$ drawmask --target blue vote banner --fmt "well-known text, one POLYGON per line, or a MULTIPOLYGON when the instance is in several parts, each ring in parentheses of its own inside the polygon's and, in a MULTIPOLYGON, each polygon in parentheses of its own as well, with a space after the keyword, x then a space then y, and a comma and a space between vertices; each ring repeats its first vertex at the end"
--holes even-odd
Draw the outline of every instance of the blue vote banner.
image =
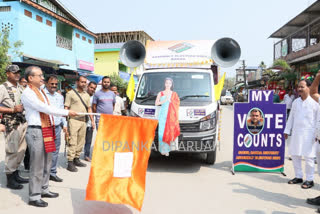
POLYGON ((249 103, 234 103, 234 140, 233 163, 234 171, 280 172, 283 172, 284 168, 285 142, 284 133, 286 122, 286 104, 273 104, 273 91, 267 90, 250 90, 249 95, 249 103))

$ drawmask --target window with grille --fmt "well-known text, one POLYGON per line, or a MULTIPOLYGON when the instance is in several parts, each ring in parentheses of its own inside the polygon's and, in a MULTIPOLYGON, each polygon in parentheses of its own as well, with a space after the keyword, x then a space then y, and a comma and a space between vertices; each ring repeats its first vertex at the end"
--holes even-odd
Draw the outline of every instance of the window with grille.
POLYGON ((72 43, 73 31, 73 27, 71 27, 71 26, 59 21, 57 21, 56 24, 56 43, 57 47, 66 48, 64 49, 72 50, 72 43))
POLYGON ((10 12, 11 10, 11 6, 0 6, 0 12, 10 12))

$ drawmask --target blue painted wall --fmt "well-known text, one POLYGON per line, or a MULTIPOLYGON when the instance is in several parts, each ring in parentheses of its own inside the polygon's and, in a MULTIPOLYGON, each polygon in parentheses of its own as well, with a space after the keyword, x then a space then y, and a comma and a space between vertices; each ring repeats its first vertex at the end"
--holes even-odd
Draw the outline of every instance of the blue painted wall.
MULTIPOLYGON (((32 56, 50 60, 58 60, 70 66, 64 66, 60 68, 71 70, 77 70, 77 60, 82 60, 88 62, 94 63, 94 37, 76 28, 73 28, 72 51, 67 49, 61 48, 56 46, 56 20, 55 18, 40 11, 24 3, 20 3, 19 1, 9 2, 4 2, 0 0, 0 6, 11 6, 11 12, 0 12, 0 28, 6 24, 10 26, 10 40, 11 44, 19 40, 24 43, 20 50, 21 52, 32 56), (25 9, 33 13, 31 18, 23 14, 25 9), (43 17, 42 23, 36 20, 36 15, 43 17), (52 26, 46 25, 46 20, 50 20, 52 22, 52 26), (82 41, 82 36, 86 36, 86 41, 82 41), (76 33, 80 34, 80 38, 76 38, 76 33), (92 42, 91 45, 88 41, 89 38, 92 42)), ((23 62, 22 57, 15 57, 12 61, 19 62, 23 62)))

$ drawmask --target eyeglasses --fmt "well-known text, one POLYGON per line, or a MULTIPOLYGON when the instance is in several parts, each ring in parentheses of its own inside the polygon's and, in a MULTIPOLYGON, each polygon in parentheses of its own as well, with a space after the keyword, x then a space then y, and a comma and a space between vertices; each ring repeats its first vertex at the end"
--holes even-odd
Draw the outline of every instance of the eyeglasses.
POLYGON ((50 85, 58 85, 58 83, 50 83, 50 85))
POLYGON ((40 75, 31 75, 34 76, 39 76, 40 78, 44 78, 44 75, 42 74, 40 75))

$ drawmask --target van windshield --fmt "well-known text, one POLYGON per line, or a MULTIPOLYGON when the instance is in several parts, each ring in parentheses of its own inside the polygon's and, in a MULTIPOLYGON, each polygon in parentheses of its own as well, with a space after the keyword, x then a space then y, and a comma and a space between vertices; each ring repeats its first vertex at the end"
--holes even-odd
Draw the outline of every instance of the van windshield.
POLYGON ((173 81, 173 91, 177 92, 180 99, 180 105, 184 106, 210 104, 212 101, 212 90, 211 77, 209 73, 189 72, 164 72, 158 73, 145 73, 141 78, 140 84, 136 94, 136 103, 143 105, 154 105, 157 96, 159 92, 164 90, 165 84, 165 79, 170 77, 173 81))

